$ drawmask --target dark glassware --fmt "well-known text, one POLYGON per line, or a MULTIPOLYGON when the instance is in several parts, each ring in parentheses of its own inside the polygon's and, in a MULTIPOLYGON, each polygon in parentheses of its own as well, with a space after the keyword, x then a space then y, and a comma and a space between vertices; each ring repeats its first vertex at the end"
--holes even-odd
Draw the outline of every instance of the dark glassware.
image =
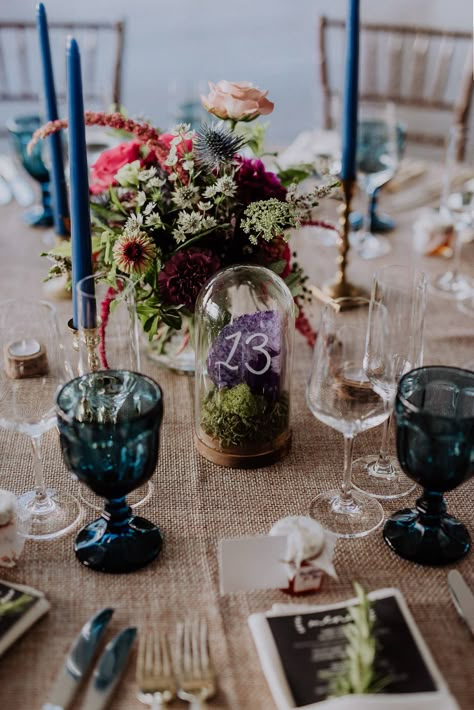
POLYGON ((7 126, 16 154, 22 165, 31 177, 40 184, 42 204, 35 206, 23 214, 25 221, 32 226, 39 227, 48 227, 53 225, 54 219, 51 201, 50 186, 50 176, 48 168, 44 165, 42 154, 44 141, 38 141, 29 155, 27 147, 34 133, 42 124, 40 117, 36 115, 16 117, 8 122, 7 126))
POLYGON ((400 510, 387 520, 384 529, 384 540, 397 554, 406 559, 428 565, 438 565, 449 564, 464 556, 470 548, 470 536, 464 525, 454 517, 447 514, 443 494, 462 484, 474 474, 474 372, 451 367, 422 367, 407 373, 399 383, 395 407, 397 430, 397 451, 401 466, 407 475, 424 487, 424 494, 417 500, 416 509, 400 510))
POLYGON ((57 414, 63 458, 69 470, 98 495, 106 499, 105 508, 100 518, 87 525, 80 531, 75 544, 76 555, 83 564, 96 570, 113 573, 130 572, 145 566, 159 555, 162 545, 160 529, 146 519, 133 515, 125 496, 152 477, 157 462, 159 449, 159 434, 163 413, 163 399, 160 387, 149 377, 126 370, 108 370, 84 375, 69 382, 60 391, 57 397, 57 414))

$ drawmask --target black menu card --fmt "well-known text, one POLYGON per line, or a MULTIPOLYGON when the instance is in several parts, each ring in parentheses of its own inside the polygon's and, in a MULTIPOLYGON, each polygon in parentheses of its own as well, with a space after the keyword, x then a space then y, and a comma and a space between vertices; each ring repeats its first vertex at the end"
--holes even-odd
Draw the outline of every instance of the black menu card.
POLYGON ((14 584, 0 579, 0 657, 14 641, 15 641, 49 610, 50 606, 43 593, 27 586, 14 584))
MULTIPOLYGON (((342 629, 352 620, 347 611, 347 605, 342 604, 336 608, 328 608, 308 613, 280 616, 266 616, 296 707, 327 699, 330 680, 340 671, 346 657, 347 640, 342 629)), ((412 632, 411 625, 395 594, 372 600, 375 622, 374 630, 377 641, 376 672, 388 681, 382 693, 410 693, 436 691, 438 687, 428 667, 412 632)))

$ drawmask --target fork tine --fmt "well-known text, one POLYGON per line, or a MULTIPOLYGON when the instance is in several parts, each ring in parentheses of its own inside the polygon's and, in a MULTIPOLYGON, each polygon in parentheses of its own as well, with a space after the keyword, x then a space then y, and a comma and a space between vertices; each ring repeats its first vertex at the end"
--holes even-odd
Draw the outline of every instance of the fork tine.
POLYGON ((210 659, 209 648, 208 635, 207 622, 205 618, 200 620, 200 654, 202 670, 205 674, 209 673, 210 669, 210 659))
POLYGON ((153 653, 153 661, 154 659, 153 667, 154 673, 160 675, 162 672, 162 658, 161 653, 160 638, 158 633, 155 628, 152 631, 153 653))
POLYGON ((199 618, 190 623, 190 627, 192 648, 193 674, 196 679, 202 675, 200 651, 199 626, 199 618))
POLYGON ((170 675, 172 671, 170 656, 168 639, 166 634, 163 634, 161 638, 161 653, 163 672, 166 675, 170 675))
POLYGON ((142 685, 145 672, 145 666, 146 644, 146 636, 144 633, 140 633, 139 638, 139 643, 137 659, 137 666, 136 673, 137 683, 139 686, 142 685))
POLYGON ((152 644, 149 631, 145 632, 145 653, 144 670, 146 675, 148 675, 152 672, 153 666, 153 651, 152 644))

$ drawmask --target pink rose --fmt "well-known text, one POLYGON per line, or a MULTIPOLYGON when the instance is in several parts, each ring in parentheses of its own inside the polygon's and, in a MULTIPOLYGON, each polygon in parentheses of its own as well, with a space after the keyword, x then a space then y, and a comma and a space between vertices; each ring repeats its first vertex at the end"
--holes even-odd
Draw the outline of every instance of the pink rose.
POLYGON ((230 82, 223 80, 215 84, 209 82, 210 92, 207 97, 201 96, 202 104, 208 112, 222 119, 229 119, 235 121, 250 121, 261 115, 271 114, 275 105, 266 98, 268 91, 261 91, 248 82, 230 82))
POLYGON ((118 145, 103 152, 92 167, 91 172, 91 176, 90 193, 97 194, 106 190, 112 185, 116 185, 115 176, 119 169, 125 165, 141 158, 140 151, 141 142, 137 141, 130 141, 118 145))

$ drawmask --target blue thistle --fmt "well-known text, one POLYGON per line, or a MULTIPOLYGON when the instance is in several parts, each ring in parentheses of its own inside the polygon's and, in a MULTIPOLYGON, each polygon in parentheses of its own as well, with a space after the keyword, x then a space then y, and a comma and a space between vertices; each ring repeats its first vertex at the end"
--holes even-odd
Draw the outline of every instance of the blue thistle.
POLYGON ((203 168, 210 171, 217 169, 221 164, 231 162, 234 157, 247 141, 243 136, 237 136, 224 126, 217 124, 212 125, 204 124, 198 130, 194 142, 194 152, 197 163, 203 168))

